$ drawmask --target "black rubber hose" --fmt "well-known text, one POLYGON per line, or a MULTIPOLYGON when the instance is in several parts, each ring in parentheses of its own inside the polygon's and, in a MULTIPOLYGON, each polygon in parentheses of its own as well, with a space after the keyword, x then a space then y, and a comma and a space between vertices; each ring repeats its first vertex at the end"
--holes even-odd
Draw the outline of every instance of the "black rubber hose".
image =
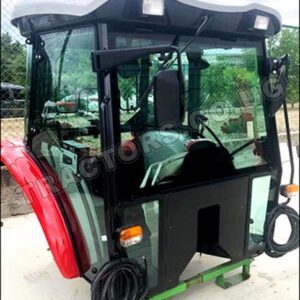
POLYGON ((109 262, 102 267, 96 276, 92 283, 92 300, 140 300, 145 299, 148 287, 147 272, 147 264, 144 258, 145 267, 133 259, 120 259, 109 262))
POLYGON ((299 214, 295 210, 288 206, 284 203, 277 206, 270 212, 267 218, 265 225, 265 240, 266 244, 265 253, 271 257, 275 258, 280 257, 291 251, 296 250, 299 246, 299 214), (288 240, 285 244, 279 244, 274 241, 274 236, 276 221, 281 215, 286 215, 290 221, 291 227, 291 232, 290 236, 288 240))

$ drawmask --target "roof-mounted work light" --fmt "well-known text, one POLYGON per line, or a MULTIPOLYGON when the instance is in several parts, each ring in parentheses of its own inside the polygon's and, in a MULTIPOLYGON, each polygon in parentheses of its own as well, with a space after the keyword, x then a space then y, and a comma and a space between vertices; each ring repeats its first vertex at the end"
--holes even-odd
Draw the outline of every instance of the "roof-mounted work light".
POLYGON ((270 20, 269 17, 265 16, 257 15, 255 21, 254 28, 260 30, 266 30, 268 29, 270 20))
POLYGON ((164 0, 143 0, 143 2, 142 13, 145 15, 159 16, 163 16, 164 14, 164 0))

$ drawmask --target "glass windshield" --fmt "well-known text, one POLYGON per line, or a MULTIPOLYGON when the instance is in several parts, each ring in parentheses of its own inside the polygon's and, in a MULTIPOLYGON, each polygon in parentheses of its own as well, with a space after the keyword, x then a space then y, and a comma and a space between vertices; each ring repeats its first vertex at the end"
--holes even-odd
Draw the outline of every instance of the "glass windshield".
MULTIPOLYGON (((179 179, 189 159, 192 166, 198 161, 200 170, 187 168, 190 179, 192 173, 201 172, 200 165, 208 167, 205 162, 200 162, 199 158, 189 158, 197 154, 188 153, 194 148, 205 157, 207 148, 216 146, 227 150, 217 154, 209 159, 212 165, 216 163, 215 158, 219 155, 225 159, 223 163, 233 170, 226 175, 232 175, 239 170, 264 165, 266 162, 260 146, 266 136, 266 128, 263 103, 260 91, 260 77, 258 64, 261 53, 257 44, 247 41, 227 41, 210 38, 199 38, 181 54, 185 91, 184 117, 177 126, 171 130, 162 128, 157 122, 158 114, 156 101, 153 92, 153 85, 145 96, 145 91, 153 81, 162 63, 161 53, 139 58, 135 63, 131 62, 117 68, 118 84, 120 92, 120 128, 121 140, 123 144, 129 143, 138 144, 140 155, 140 166, 135 168, 139 171, 135 183, 126 181, 124 189, 129 188, 130 184, 134 186, 131 191, 136 191, 147 187, 173 182, 182 183, 184 179, 179 179), (165 144, 166 137, 170 140, 169 144, 165 144), (148 138, 152 143, 146 142, 148 138), (194 143, 199 145, 191 147, 194 143)), ((119 34, 115 33, 114 42, 115 48, 161 45, 170 45, 175 38, 171 36, 162 36, 119 34)), ((217 166, 215 171, 207 172, 206 176, 197 174, 195 181, 208 180, 218 177, 225 177, 224 173, 218 171, 217 166)), ((166 98, 160 106, 170 110, 176 109, 176 104, 166 98)), ((177 43, 179 49, 184 48, 191 38, 182 36, 177 43)), ((171 69, 178 69, 177 61, 173 55, 171 69)))

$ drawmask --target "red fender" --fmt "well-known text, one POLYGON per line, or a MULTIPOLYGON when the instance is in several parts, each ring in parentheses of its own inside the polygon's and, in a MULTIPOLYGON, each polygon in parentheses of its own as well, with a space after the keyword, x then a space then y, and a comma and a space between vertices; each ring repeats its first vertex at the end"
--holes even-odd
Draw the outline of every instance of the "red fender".
MULTIPOLYGON (((15 140, 11 141, 1 141, 1 162, 4 164, 20 186, 36 214, 41 225, 56 263, 61 273, 65 278, 72 279, 80 276, 80 273, 71 239, 64 219, 56 198, 51 188, 41 170, 30 155, 26 152, 24 144, 21 140, 15 140)), ((56 191, 59 190, 59 195, 68 218, 72 232, 74 233, 75 241, 80 257, 81 267, 83 272, 87 271, 90 266, 88 251, 80 226, 72 207, 65 193, 60 186, 55 175, 51 169, 47 168, 48 176, 50 176, 55 186, 56 191)))

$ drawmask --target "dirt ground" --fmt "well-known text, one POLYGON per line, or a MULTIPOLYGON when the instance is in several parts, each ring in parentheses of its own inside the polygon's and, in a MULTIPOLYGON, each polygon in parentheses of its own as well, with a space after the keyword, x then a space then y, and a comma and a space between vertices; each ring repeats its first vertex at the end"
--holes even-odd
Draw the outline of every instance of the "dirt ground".
POLYGON ((1 167, 1 218, 25 214, 32 212, 31 206, 26 199, 21 189, 9 172, 5 167, 1 167))
POLYGON ((24 119, 22 118, 9 118, 5 119, 1 119, 1 140, 10 139, 23 138, 24 136, 24 119))
MULTIPOLYGON (((289 109, 289 118, 291 130, 293 132, 299 132, 299 105, 298 105, 293 109, 289 109)), ((285 132, 285 123, 283 110, 281 110, 277 113, 276 117, 277 121, 278 132, 281 133, 285 132)))

